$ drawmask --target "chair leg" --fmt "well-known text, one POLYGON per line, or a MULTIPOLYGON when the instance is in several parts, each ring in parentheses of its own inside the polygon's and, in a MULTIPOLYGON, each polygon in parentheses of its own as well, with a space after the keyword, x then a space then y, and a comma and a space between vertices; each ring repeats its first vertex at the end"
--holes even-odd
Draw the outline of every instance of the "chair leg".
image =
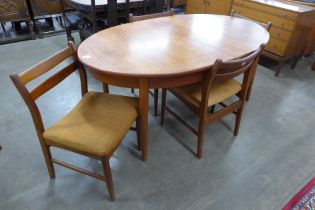
POLYGON ((197 150, 197 156, 199 160, 200 158, 201 160, 203 151, 204 137, 205 131, 207 123, 206 124, 206 119, 207 118, 203 117, 199 119, 198 137, 197 150))
POLYGON ((241 120, 244 107, 244 103, 239 110, 238 108, 238 110, 236 114, 236 118, 234 132, 234 136, 237 136, 239 131, 241 120))
POLYGON ((102 159, 102 162, 104 173, 106 183, 109 195, 110 195, 110 200, 113 201, 115 200, 114 189, 112 179, 111 171, 109 162, 109 158, 107 157, 105 157, 103 161, 102 159))
POLYGON ((109 93, 109 88, 108 84, 104 83, 102 83, 103 89, 104 94, 105 93, 109 93))
POLYGON ((43 147, 42 145, 42 149, 44 156, 47 168, 51 179, 54 179, 55 177, 55 173, 54 166, 52 160, 51 153, 49 147, 48 148, 45 144, 43 147))
POLYGON ((134 94, 135 90, 134 92, 134 88, 131 88, 131 93, 134 94))
POLYGON ((154 114, 155 118, 158 114, 157 111, 158 113, 158 101, 159 93, 159 89, 154 89, 154 114))
POLYGON ((141 124, 140 117, 138 117, 136 121, 136 128, 137 138, 138 150, 141 151, 141 124))
POLYGON ((253 79, 250 84, 248 90, 246 97, 246 101, 249 101, 252 90, 252 86, 253 86, 254 79, 253 79))
POLYGON ((162 125, 164 124, 164 120, 165 110, 166 103, 167 89, 162 89, 162 94, 161 109, 160 124, 162 125))

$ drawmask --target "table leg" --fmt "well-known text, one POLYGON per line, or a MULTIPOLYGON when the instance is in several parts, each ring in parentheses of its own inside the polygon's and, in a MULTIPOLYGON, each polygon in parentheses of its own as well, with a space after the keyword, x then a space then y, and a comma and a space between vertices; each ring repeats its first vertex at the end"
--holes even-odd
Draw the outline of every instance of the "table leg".
POLYGON ((146 78, 140 78, 139 85, 139 112, 141 123, 141 142, 142 156, 142 160, 145 161, 147 160, 148 146, 148 108, 149 96, 148 79, 146 78))
POLYGON ((315 60, 312 65, 312 68, 311 68, 314 72, 315 70, 315 60))

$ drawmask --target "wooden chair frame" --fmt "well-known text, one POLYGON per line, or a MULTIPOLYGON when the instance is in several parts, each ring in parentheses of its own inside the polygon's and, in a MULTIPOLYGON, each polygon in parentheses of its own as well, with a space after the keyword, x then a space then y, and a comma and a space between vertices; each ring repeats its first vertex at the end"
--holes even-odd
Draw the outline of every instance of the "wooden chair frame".
POLYGON ((206 125, 224 117, 225 116, 231 113, 235 114, 236 118, 234 131, 234 135, 237 136, 240 126, 241 119, 244 108, 246 98, 252 78, 258 63, 259 57, 264 49, 265 45, 261 45, 258 50, 239 59, 223 62, 219 58, 214 64, 211 69, 206 72, 204 79, 201 83, 202 93, 201 101, 199 108, 193 105, 174 91, 170 90, 169 91, 178 98, 199 117, 199 124, 197 130, 190 125, 170 108, 166 104, 167 89, 163 89, 162 92, 161 119, 161 126, 164 122, 165 111, 167 111, 171 114, 188 129, 198 136, 197 153, 199 160, 202 156, 202 151, 204 140, 206 125), (210 91, 211 87, 214 81, 224 81, 235 77, 242 74, 244 74, 241 90, 236 95, 238 100, 229 105, 222 102, 219 103, 223 108, 215 112, 215 105, 212 106, 209 114, 208 109, 208 101, 210 96, 211 98, 210 91))
MULTIPOLYGON (((255 23, 261 26, 267 30, 269 32, 271 28, 272 24, 271 22, 264 23, 253 20, 244 16, 240 15, 237 13, 235 12, 237 11, 232 10, 230 14, 231 17, 234 17, 244 19, 255 23)), ((253 74, 252 82, 251 82, 248 93, 246 97, 246 100, 249 101, 252 90, 253 82, 254 84, 254 80, 256 73, 256 69, 255 72, 253 74)))
MULTIPOLYGON (((160 13, 156 13, 147 15, 137 16, 133 16, 133 14, 129 14, 129 23, 150 19, 162 17, 173 16, 174 14, 174 12, 170 10, 171 11, 168 11, 160 13)), ((154 98, 154 116, 157 116, 158 114, 158 105, 159 89, 154 89, 154 92, 150 91, 149 90, 149 94, 154 98)), ((131 92, 134 93, 134 88, 131 88, 131 92)), ((106 90, 106 89, 107 88, 103 89, 106 90)))
MULTIPOLYGON (((63 147, 59 145, 49 144, 44 140, 43 134, 45 130, 40 112, 35 102, 39 97, 51 89, 62 81, 72 73, 78 70, 79 72, 81 84, 81 90, 82 98, 88 91, 88 89, 86 72, 83 65, 78 61, 76 47, 73 42, 69 42, 68 47, 60 51, 54 55, 27 70, 19 75, 15 73, 9 76, 21 95, 29 109, 31 113, 32 117, 42 150, 51 180, 55 178, 55 172, 53 163, 57 164, 103 181, 106 183, 111 200, 114 201, 115 199, 114 191, 109 160, 116 148, 107 156, 99 156, 63 147), (52 158, 50 150, 50 146, 56 147, 80 154, 97 160, 101 161, 104 173, 104 176, 94 173, 56 159, 52 158), (36 87, 31 91, 28 90, 26 86, 28 83, 46 73, 69 57, 73 57, 73 62, 47 79, 36 87)), ((137 128, 131 128, 131 130, 137 131, 138 148, 140 144, 140 120, 137 118, 137 128)))

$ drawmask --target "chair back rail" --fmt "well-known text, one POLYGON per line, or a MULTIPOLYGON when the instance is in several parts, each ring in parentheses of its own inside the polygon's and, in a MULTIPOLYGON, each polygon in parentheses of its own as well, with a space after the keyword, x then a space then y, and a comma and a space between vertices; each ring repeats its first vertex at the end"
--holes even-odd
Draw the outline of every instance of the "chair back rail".
POLYGON ((200 109, 200 113, 206 113, 205 111, 208 107, 208 102, 210 95, 210 90, 212 85, 214 81, 220 81, 230 79, 238 76, 244 74, 242 83, 242 87, 239 96, 242 102, 245 98, 252 79, 252 74, 256 68, 259 58, 265 47, 263 43, 257 50, 249 54, 242 58, 224 62, 220 59, 215 62, 208 74, 207 74, 202 86, 202 96, 200 109))
POLYGON ((52 56, 48 58, 34 66, 21 73, 19 76, 20 76, 21 80, 25 85, 31 81, 35 79, 49 71, 60 63, 65 59, 73 55, 74 52, 72 47, 68 47, 58 52, 52 56))
POLYGON ((81 89, 82 97, 87 91, 87 78, 85 70, 83 65, 79 63, 76 53, 76 48, 73 42, 69 42, 69 46, 54 55, 34 66, 25 71, 19 75, 14 73, 9 76, 28 107, 32 117, 41 145, 45 145, 43 138, 44 127, 42 119, 40 112, 36 103, 35 104, 36 99, 54 87, 66 78, 72 73, 77 70, 79 71, 81 84, 81 89), (56 66, 64 61, 71 56, 73 57, 73 62, 60 70, 35 87, 33 90, 29 91, 26 86, 26 84, 48 72, 56 66))
POLYGON ((215 76, 215 80, 224 80, 236 77, 241 74, 249 70, 255 61, 255 59, 259 57, 259 55, 263 52, 260 50, 264 49, 265 45, 261 45, 258 50, 255 51, 238 59, 232 60, 225 62, 221 62, 219 66, 214 65, 214 68, 218 68, 217 69, 215 76))

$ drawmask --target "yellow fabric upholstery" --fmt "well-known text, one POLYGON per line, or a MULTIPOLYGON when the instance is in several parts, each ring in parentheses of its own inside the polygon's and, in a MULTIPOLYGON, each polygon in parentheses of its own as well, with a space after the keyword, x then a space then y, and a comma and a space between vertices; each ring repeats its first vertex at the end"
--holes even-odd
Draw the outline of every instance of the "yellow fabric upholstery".
POLYGON ((100 156, 104 156, 109 154, 117 147, 136 119, 138 114, 137 109, 137 100, 138 99, 124 96, 120 96, 102 93, 88 92, 75 107, 72 111, 59 121, 46 130, 43 135, 46 142, 50 145, 59 146, 66 149, 72 149, 86 153, 100 156))
MULTIPOLYGON (((209 96, 208 105, 209 106, 216 104, 225 100, 231 97, 237 93, 241 90, 241 84, 235 80, 231 79, 229 80, 217 82, 214 82, 211 87, 209 96)), ((172 89, 173 92, 183 98, 188 102, 195 106, 195 107, 199 107, 201 102, 201 98, 202 94, 201 90, 201 86, 200 84, 196 84, 194 85, 181 87, 179 88, 172 89)))

